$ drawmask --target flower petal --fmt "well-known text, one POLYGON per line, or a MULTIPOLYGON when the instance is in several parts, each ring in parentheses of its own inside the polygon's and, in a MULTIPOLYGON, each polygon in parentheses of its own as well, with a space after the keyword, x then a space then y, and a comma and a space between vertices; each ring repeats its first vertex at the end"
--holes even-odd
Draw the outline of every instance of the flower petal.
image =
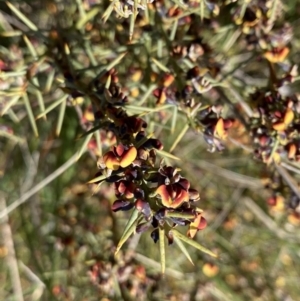
POLYGON ((171 185, 165 186, 167 185, 160 185, 155 192, 161 196, 162 203, 165 207, 170 208, 176 208, 180 206, 183 202, 188 202, 189 200, 189 196, 188 192, 178 186, 174 186, 175 190, 173 190, 171 185), (171 195, 171 194, 173 195, 173 200, 171 195))
POLYGON ((289 52, 289 48, 285 47, 283 49, 279 49, 268 51, 264 54, 264 57, 269 61, 273 63, 283 62, 288 54, 289 52))
POLYGON ((172 208, 176 208, 179 207, 182 203, 190 201, 189 200, 189 196, 188 192, 182 189, 180 193, 178 195, 173 201, 171 205, 168 207, 172 208))
POLYGON ((207 226, 207 222, 205 218, 200 214, 199 214, 190 225, 187 235, 191 238, 193 238, 196 234, 198 230, 202 230, 203 229, 207 226))
POLYGON ((118 160, 115 156, 113 152, 111 151, 107 153, 103 156, 103 160, 105 164, 108 169, 116 170, 118 169, 120 164, 118 160))
POLYGON ((149 222, 145 222, 143 223, 142 223, 138 225, 137 225, 136 229, 136 233, 142 233, 146 231, 150 228, 151 224, 149 222))
POLYGON ((197 229, 199 230, 203 230, 205 227, 206 229, 207 223, 206 219, 202 216, 200 214, 201 219, 200 217, 200 222, 198 224, 197 229))
POLYGON ((166 90, 162 90, 160 95, 157 101, 157 104, 164 104, 166 101, 167 97, 165 91, 166 90))
POLYGON ((200 199, 200 195, 198 191, 194 189, 189 189, 188 191, 189 195, 189 199, 193 201, 198 201, 200 199))
POLYGON ((133 206, 133 204, 131 202, 122 200, 116 200, 113 204, 111 208, 112 210, 112 211, 116 212, 122 210, 120 211, 125 211, 130 210, 133 206))
POLYGON ((115 147, 114 148, 115 153, 120 157, 123 155, 125 149, 123 144, 120 144, 115 147))
POLYGON ((166 235, 168 240, 168 244, 170 245, 173 244, 174 240, 174 237, 171 231, 169 231, 166 235))
POLYGON ((120 181, 116 183, 115 182, 116 189, 118 193, 122 195, 123 194, 125 193, 126 189, 125 181, 120 181))
POLYGON ((275 129, 277 131, 284 131, 286 127, 286 124, 283 122, 277 122, 273 124, 273 129, 275 129))
POLYGON ((214 134, 221 139, 225 139, 227 135, 226 136, 226 132, 224 126, 224 120, 221 118, 220 118, 217 123, 215 127, 215 129, 214 134))
POLYGON ((188 190, 190 187, 190 183, 187 179, 183 178, 181 178, 178 183, 184 190, 188 191, 188 190))
POLYGON ((296 145, 294 144, 290 144, 288 148, 288 158, 291 160, 293 160, 295 157, 297 150, 296 145))
POLYGON ((162 144, 158 139, 151 138, 147 140, 142 146, 147 149, 151 149, 155 148, 156 149, 161 150, 163 149, 163 145, 162 144))
POLYGON ((136 159, 137 155, 137 149, 133 146, 129 148, 123 155, 120 162, 120 166, 123 167, 123 168, 128 166, 136 159))
POLYGON ((128 117, 126 120, 126 122, 128 126, 133 133, 137 133, 141 131, 147 127, 147 124, 143 119, 135 117, 128 117))
POLYGON ((151 219, 152 213, 149 203, 141 199, 138 199, 135 204, 136 209, 143 214, 146 220, 149 221, 151 219))
POLYGON ((203 273, 208 277, 213 277, 217 275, 219 271, 218 265, 217 267, 215 264, 209 263, 205 263, 202 268, 203 273))
POLYGON ((169 87, 173 82, 175 78, 172 74, 166 74, 164 77, 163 82, 163 86, 165 87, 169 87))
POLYGON ((224 129, 227 130, 232 127, 233 123, 233 120, 231 119, 225 119, 224 122, 224 129))
POLYGON ((171 203, 172 205, 172 200, 171 196, 170 196, 166 185, 161 185, 157 188, 156 193, 160 195, 161 199, 163 205, 167 207, 170 207, 171 203))
POLYGON ((151 233, 151 237, 155 243, 159 240, 159 231, 160 230, 156 229, 151 233))
POLYGON ((284 119, 284 124, 287 126, 293 121, 294 117, 294 112, 289 108, 288 108, 285 114, 284 119))
MULTIPOLYGON (((155 214, 153 219, 154 225, 153 223, 153 227, 155 227, 156 222, 161 222, 163 221, 166 216, 167 212, 167 209, 165 208, 160 208, 155 214)), ((158 225, 158 223, 157 223, 156 228, 158 225)))

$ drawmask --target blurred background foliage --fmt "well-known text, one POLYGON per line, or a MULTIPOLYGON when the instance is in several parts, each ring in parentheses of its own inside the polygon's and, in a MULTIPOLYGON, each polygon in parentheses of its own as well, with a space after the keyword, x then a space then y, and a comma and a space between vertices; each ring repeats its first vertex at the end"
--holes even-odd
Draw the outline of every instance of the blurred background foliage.
MULTIPOLYGON (((300 221, 296 206, 290 206, 291 190, 298 190, 299 164, 294 162, 280 166, 286 182, 280 194, 272 188, 275 166, 254 159, 250 129, 242 121, 249 121, 247 113, 256 106, 248 101, 251 93, 269 84, 268 46, 260 48, 247 42, 246 37, 250 38, 253 24, 241 16, 248 8, 256 13, 253 22, 260 17, 258 11, 264 4, 268 9, 271 28, 280 29, 288 24, 293 31, 292 38, 286 42, 290 54, 272 63, 280 78, 292 66, 299 64, 299 21, 300 7, 298 1, 178 1, 120 1, 83 0, 43 1, 28 0, 22 1, 0 2, 0 191, 1 238, 0 243, 0 300, 160 300, 299 300, 300 290, 298 283, 300 275, 299 231, 300 221), (125 107, 128 114, 142 114, 148 125, 148 131, 163 142, 165 151, 181 159, 176 161, 170 154, 165 157, 166 162, 178 167, 200 193, 199 204, 209 225, 197 234, 196 240, 220 256, 216 259, 188 247, 194 266, 186 258, 175 245, 167 247, 165 276, 161 275, 158 244, 154 244, 149 234, 132 236, 115 258, 114 251, 129 216, 127 212, 112 213, 111 206, 114 200, 114 191, 107 183, 100 186, 87 184, 97 172, 97 159, 115 143, 114 137, 102 130, 80 138, 94 123, 87 86, 92 79, 113 68, 117 71, 119 82, 128 98, 128 103, 125 107), (203 106, 222 106, 222 116, 236 119, 224 142, 225 148, 222 152, 209 152, 203 133, 203 124, 194 124, 191 117, 182 104, 175 104, 171 96, 163 100, 153 93, 160 85, 164 74, 173 73, 177 89, 182 89, 186 81, 186 73, 195 66, 199 66, 201 75, 208 73, 209 88, 194 97, 203 106), (182 51, 189 51, 189 55, 176 60, 182 51), (74 86, 83 88, 74 94, 74 86), (134 3, 140 6, 134 14, 134 3)), ((297 81, 286 87, 287 93, 297 92, 297 81)))

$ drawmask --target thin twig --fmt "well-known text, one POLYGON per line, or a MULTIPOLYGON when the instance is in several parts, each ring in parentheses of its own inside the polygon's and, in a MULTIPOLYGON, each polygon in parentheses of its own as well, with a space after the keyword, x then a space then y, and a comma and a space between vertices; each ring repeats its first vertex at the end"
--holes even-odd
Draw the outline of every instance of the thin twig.
POLYGON ((285 168, 298 174, 300 174, 300 169, 290 165, 288 163, 282 162, 281 161, 281 166, 283 166, 285 168))
MULTIPOLYGON (((220 87, 214 87, 214 88, 218 93, 223 101, 230 107, 233 113, 236 117, 238 119, 239 119, 242 124, 248 129, 249 127, 248 123, 245 118, 243 114, 241 114, 241 113, 237 107, 236 104, 231 101, 230 97, 228 97, 225 91, 220 87)), ((249 117, 249 113, 248 107, 242 99, 238 98, 237 97, 237 102, 241 105, 249 117)))
POLYGON ((17 200, 1 211, 0 212, 0 220, 4 217, 6 216, 22 204, 26 202, 29 198, 39 191, 55 179, 69 168, 76 162, 78 158, 78 154, 76 152, 72 157, 56 170, 50 175, 43 180, 31 189, 25 193, 17 200))
MULTIPOLYGON (((22 196, 24 194, 23 193, 27 191, 33 186, 35 177, 36 177, 38 169, 38 163, 37 165, 39 155, 36 151, 35 156, 31 155, 27 141, 25 139, 24 143, 19 144, 22 153, 23 159, 27 168, 24 182, 23 183, 20 190, 22 196)), ((38 229, 40 228, 40 223, 41 223, 39 214, 38 213, 40 208, 39 207, 39 203, 38 201, 35 197, 30 203, 30 205, 32 220, 33 225, 38 229)))
POLYGON ((31 269, 25 265, 22 261, 19 261, 19 266, 22 273, 26 276, 28 280, 37 285, 36 286, 36 287, 32 294, 32 300, 39 300, 43 293, 46 286, 37 275, 33 273, 31 269))
POLYGON ((279 228, 275 222, 249 197, 245 197, 242 199, 242 203, 245 204, 248 209, 252 211, 259 220, 270 230, 278 237, 282 239, 290 240, 295 241, 295 240, 299 242, 300 240, 300 236, 292 233, 289 233, 279 228))
POLYGON ((268 80, 265 78, 256 78, 252 77, 240 69, 237 69, 233 74, 235 78, 247 85, 250 86, 263 87, 267 86, 268 80))
POLYGON ((275 164, 275 166, 277 170, 282 177, 288 185, 298 197, 299 199, 300 197, 300 191, 298 186, 295 180, 291 176, 282 166, 275 164))
MULTIPOLYGON (((158 270, 160 271, 161 267, 161 264, 141 254, 137 253, 136 252, 134 259, 140 262, 149 267, 152 267, 153 269, 158 270)), ((187 277, 184 274, 176 270, 170 268, 166 268, 165 273, 165 274, 178 279, 184 279, 187 277)))
POLYGON ((243 97, 239 94, 237 90, 236 90, 231 86, 227 83, 226 83, 228 86, 228 90, 238 102, 241 106, 249 118, 253 116, 253 112, 249 105, 244 101, 243 97))
POLYGON ((233 144, 237 146, 250 153, 253 153, 253 149, 252 148, 241 143, 233 138, 229 137, 228 136, 228 141, 229 141, 233 144))
MULTIPOLYGON (((12 232, 8 221, 8 217, 5 216, 2 220, 2 232, 3 240, 8 252, 6 259, 7 264, 10 274, 11 281, 14 297, 16 301, 23 301, 23 295, 20 278, 18 266, 16 258, 12 232)), ((0 210, 5 211, 6 206, 6 202, 2 192, 0 192, 0 210)))
POLYGON ((216 231, 222 224, 225 220, 228 215, 233 208, 238 202, 244 190, 240 188, 236 188, 233 193, 231 199, 231 201, 224 205, 222 212, 217 216, 213 223, 210 227, 210 230, 216 231))
MULTIPOLYGON (((28 30, 27 26, 26 26, 16 18, 14 16, 10 15, 3 11, 1 11, 1 19, 5 19, 7 23, 16 27, 20 30, 24 32, 28 31, 28 30)), ((12 30, 11 28, 10 30, 12 30)))
POLYGON ((258 179, 244 175, 225 169, 208 162, 203 160, 200 160, 193 163, 199 167, 199 168, 204 169, 219 176, 229 179, 229 180, 239 184, 241 187, 245 187, 249 189, 257 189, 262 188, 264 187, 262 182, 258 179))

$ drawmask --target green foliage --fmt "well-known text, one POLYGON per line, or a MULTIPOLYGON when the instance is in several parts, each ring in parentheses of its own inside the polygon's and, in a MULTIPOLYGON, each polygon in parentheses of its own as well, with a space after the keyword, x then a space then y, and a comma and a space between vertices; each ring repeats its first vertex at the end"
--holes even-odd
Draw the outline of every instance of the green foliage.
POLYGON ((34 1, 13 1, 0 3, 0 186, 0 300, 298 300, 300 201, 299 180, 300 142, 300 96, 297 88, 299 56, 297 50, 300 39, 297 29, 299 5, 295 1, 121 0, 71 0, 63 1, 49 0, 42 4, 34 1))

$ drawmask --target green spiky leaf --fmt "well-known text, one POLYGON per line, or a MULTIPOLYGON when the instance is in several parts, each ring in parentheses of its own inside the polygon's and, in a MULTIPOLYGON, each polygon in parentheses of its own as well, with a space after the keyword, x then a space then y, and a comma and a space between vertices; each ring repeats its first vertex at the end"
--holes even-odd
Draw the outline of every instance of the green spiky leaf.
POLYGON ((128 239, 133 232, 135 231, 137 223, 138 223, 139 219, 139 214, 138 210, 134 209, 131 216, 128 221, 126 225, 122 235, 117 246, 115 253, 115 255, 117 254, 123 245, 128 239))
POLYGON ((177 238, 188 244, 201 251, 213 257, 218 257, 217 255, 208 249, 204 247, 197 242, 193 240, 188 237, 187 237, 175 229, 173 229, 172 232, 173 235, 177 238))
POLYGON ((175 242, 182 252, 187 258, 191 263, 193 266, 194 264, 190 256, 190 255, 187 250, 185 246, 181 241, 181 240, 177 238, 177 237, 173 235, 174 240, 175 242))
POLYGON ((159 227, 159 243, 160 253, 161 269, 161 273, 164 274, 165 272, 166 261, 165 246, 165 231, 163 227, 159 227))

